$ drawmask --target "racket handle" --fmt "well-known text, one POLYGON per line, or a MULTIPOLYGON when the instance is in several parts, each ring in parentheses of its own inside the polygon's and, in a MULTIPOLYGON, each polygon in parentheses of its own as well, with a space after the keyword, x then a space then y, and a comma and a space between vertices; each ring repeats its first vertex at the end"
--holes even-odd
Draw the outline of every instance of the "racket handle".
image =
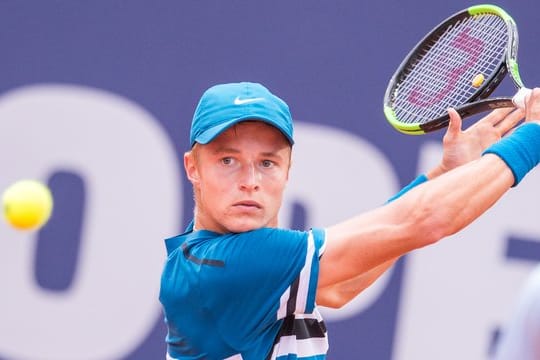
POLYGON ((519 91, 513 96, 512 100, 515 106, 521 109, 525 109, 525 101, 527 96, 531 93, 531 89, 524 87, 523 87, 519 89, 519 91))

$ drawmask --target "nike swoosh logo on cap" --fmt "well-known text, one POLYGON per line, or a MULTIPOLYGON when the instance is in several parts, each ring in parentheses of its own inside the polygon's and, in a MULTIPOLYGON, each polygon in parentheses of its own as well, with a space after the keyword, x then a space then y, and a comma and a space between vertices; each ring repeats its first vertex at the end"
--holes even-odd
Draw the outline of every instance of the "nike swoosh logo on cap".
POLYGON ((262 97, 253 98, 250 98, 242 99, 238 96, 234 99, 234 104, 236 105, 240 105, 261 101, 266 99, 262 97))

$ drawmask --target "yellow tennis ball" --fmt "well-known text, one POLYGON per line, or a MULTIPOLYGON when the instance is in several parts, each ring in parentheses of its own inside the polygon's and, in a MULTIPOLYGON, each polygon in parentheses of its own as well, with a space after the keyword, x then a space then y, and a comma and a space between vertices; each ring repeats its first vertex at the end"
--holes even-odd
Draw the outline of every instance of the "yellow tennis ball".
POLYGON ((45 224, 50 217, 53 207, 53 199, 49 188, 40 182, 35 180, 21 180, 11 185, 4 191, 2 199, 3 205, 3 213, 6 220, 13 227, 20 230, 34 230, 39 228, 45 224))
POLYGON ((480 73, 473 78, 472 82, 472 86, 476 88, 481 86, 483 84, 484 80, 485 79, 483 74, 480 73))

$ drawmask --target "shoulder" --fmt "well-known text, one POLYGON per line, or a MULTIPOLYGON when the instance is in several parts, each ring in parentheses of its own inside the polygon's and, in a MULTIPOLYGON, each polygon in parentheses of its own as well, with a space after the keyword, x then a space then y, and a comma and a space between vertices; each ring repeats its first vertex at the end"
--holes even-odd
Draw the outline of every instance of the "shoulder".
POLYGON ((256 230, 243 233, 230 235, 232 240, 228 243, 233 246, 236 254, 245 254, 255 255, 259 258, 269 256, 273 258, 286 258, 297 257, 302 258, 309 254, 315 253, 319 256, 324 252, 325 242, 325 234, 324 230, 318 229, 312 229, 308 231, 295 230, 276 228, 263 228, 256 230))
POLYGON ((243 233, 229 234, 230 237, 241 241, 245 240, 246 241, 257 240, 260 242, 268 242, 275 245, 282 243, 288 244, 295 243, 299 243, 304 244, 309 241, 314 241, 318 243, 324 242, 325 234, 324 230, 320 229, 312 229, 308 231, 295 230, 278 228, 263 228, 243 233))

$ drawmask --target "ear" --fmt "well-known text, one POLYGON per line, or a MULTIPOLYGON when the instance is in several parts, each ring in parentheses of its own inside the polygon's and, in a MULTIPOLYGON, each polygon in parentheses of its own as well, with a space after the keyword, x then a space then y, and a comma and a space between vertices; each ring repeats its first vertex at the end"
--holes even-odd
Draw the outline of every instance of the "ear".
POLYGON ((289 161, 287 169, 286 177, 286 181, 290 180, 289 179, 290 170, 293 162, 292 147, 291 145, 289 152, 288 158, 288 162, 289 161))
POLYGON ((191 150, 190 152, 186 152, 184 155, 184 166, 186 173, 187 177, 192 184, 194 185, 199 182, 200 178, 200 175, 198 170, 196 161, 195 156, 191 150))

